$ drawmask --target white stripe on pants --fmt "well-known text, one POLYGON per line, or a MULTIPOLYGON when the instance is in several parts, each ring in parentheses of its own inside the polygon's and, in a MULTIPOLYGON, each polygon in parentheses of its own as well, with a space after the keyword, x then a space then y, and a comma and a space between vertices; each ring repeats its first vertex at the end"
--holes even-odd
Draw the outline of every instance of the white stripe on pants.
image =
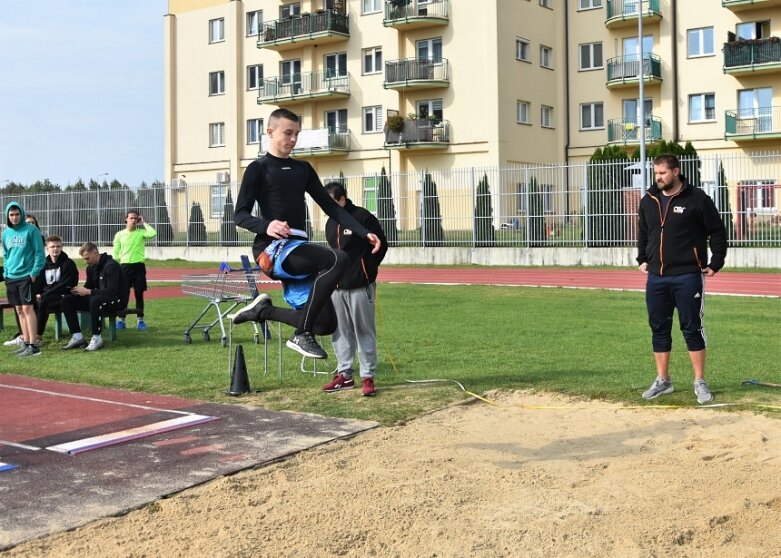
POLYGON ((337 372, 348 371, 352 372, 356 349, 359 361, 361 378, 373 378, 377 367, 376 331, 375 318, 376 283, 372 283, 366 287, 346 290, 335 290, 332 295, 332 301, 334 305, 338 322, 337 328, 332 337, 333 348, 338 362, 337 372))

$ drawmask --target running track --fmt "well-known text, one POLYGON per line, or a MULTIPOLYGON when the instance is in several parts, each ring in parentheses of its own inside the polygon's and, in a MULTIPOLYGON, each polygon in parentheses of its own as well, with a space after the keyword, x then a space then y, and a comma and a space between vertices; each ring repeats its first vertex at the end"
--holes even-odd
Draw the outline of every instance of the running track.
MULTIPOLYGON (((574 268, 482 267, 456 268, 446 267, 393 267, 380 268, 378 282, 463 285, 474 284, 581 288, 629 290, 643 291, 645 286, 645 275, 634 269, 618 270, 609 270, 574 268)), ((706 280, 706 292, 714 294, 781 297, 781 273, 741 273, 724 271, 706 280)), ((213 273, 206 269, 155 269, 150 267, 147 271, 148 281, 168 281, 180 283, 183 275, 213 273)), ((175 296, 182 293, 179 286, 154 288, 150 294, 150 298, 157 296, 175 296)))

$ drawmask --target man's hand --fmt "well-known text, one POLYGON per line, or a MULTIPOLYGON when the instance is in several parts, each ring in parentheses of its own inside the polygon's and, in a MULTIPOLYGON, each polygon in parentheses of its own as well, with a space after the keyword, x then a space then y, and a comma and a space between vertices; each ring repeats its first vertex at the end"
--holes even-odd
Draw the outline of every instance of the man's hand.
POLYGON ((640 272, 647 274, 648 272, 648 266, 647 262, 643 262, 645 263, 640 264, 639 268, 638 268, 640 272))
POLYGON ((715 275, 717 273, 709 267, 705 267, 707 268, 702 269, 702 274, 706 276, 707 277, 711 277, 715 275))
POLYGON ((71 289, 72 294, 76 295, 77 296, 87 296, 91 295, 91 290, 86 288, 77 286, 71 289))
POLYGON ((367 237, 368 242, 373 246, 371 253, 374 254, 380 250, 381 246, 381 242, 379 238, 373 233, 369 233, 367 237))
POLYGON ((291 232, 287 222, 277 220, 273 220, 268 225, 266 233, 270 236, 277 239, 284 239, 289 237, 291 232))

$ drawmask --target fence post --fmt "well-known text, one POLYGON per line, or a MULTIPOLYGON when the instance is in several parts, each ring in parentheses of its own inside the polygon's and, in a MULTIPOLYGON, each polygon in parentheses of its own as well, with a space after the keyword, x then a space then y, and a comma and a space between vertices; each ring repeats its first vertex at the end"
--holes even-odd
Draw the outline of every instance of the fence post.
POLYGON ((583 221, 584 225, 584 232, 583 236, 584 248, 587 251, 590 243, 590 225, 589 202, 589 164, 587 161, 583 166, 583 185, 584 193, 582 196, 582 200, 584 211, 583 221))
POLYGON ((474 167, 471 167, 472 183, 472 220, 471 218, 472 226, 472 248, 474 249, 476 246, 476 212, 475 212, 477 200, 476 195, 476 189, 475 180, 474 167))
POLYGON ((530 244, 530 208, 531 210, 529 192, 530 188, 528 168, 528 165, 524 165, 524 186, 525 184, 524 193, 526 214, 525 225, 525 239, 526 247, 529 248, 530 244))
POLYGON ((100 190, 99 185, 95 192, 96 196, 97 220, 97 231, 98 229, 97 242, 98 246, 102 246, 101 237, 101 209, 100 190))

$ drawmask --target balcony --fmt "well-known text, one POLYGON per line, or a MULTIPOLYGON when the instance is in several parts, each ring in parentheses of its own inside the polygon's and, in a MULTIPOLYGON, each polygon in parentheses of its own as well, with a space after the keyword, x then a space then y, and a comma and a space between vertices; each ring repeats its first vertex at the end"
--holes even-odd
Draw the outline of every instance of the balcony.
MULTIPOLYGON (((613 119, 608 122, 608 144, 638 144, 641 142, 642 128, 635 119, 620 118, 618 119, 613 119)), ((662 127, 661 118, 650 116, 645 118, 645 136, 646 142, 651 143, 662 140, 662 127)))
POLYGON ((724 44, 723 50, 724 56, 723 72, 729 74, 753 74, 777 72, 781 71, 781 39, 776 36, 763 39, 747 40, 740 40, 724 44))
POLYGON ((448 87, 449 83, 447 58, 436 62, 428 60, 408 59, 386 61, 383 87, 387 89, 405 90, 448 87))
POLYGON ((405 5, 403 0, 385 0, 383 25, 386 27, 409 29, 447 25, 449 21, 448 0, 411 0, 405 5))
POLYGON ((722 6, 731 10, 734 12, 778 6, 781 6, 781 0, 722 0, 722 6))
POLYGON ((725 140, 738 141, 754 141, 781 138, 781 106, 752 109, 742 109, 725 111, 725 140))
MULTIPOLYGON (((343 129, 336 131, 329 128, 321 128, 319 129, 311 129, 301 130, 296 146, 291 153, 293 156, 306 157, 338 155, 347 154, 350 150, 350 134, 349 130, 343 129)), ((260 154, 265 153, 268 148, 269 138, 265 134, 261 136, 261 145, 260 154)))
POLYGON ((662 19, 662 14, 660 10, 660 0, 607 0, 605 26, 609 29, 615 29, 632 26, 637 26, 637 19, 642 7, 642 13, 643 23, 656 23, 662 19))
MULTIPOLYGON (((606 86, 609 88, 636 87, 639 83, 641 68, 638 55, 629 55, 609 59, 607 63, 607 79, 606 86)), ((662 81, 661 66, 661 59, 657 55, 651 54, 644 54, 643 59, 642 70, 644 83, 649 85, 660 84, 662 81)))
POLYGON ((258 91, 258 104, 279 104, 284 102, 287 106, 320 98, 324 99, 343 98, 350 96, 350 79, 349 75, 334 76, 332 71, 318 71, 264 79, 258 91))
POLYGON ((404 118, 401 130, 386 129, 384 148, 389 149, 441 148, 446 148, 450 145, 449 130, 449 122, 445 120, 414 119, 404 118))
POLYGON ((299 47, 301 42, 305 42, 316 45, 342 41, 349 39, 349 19, 347 15, 330 10, 322 10, 313 14, 303 14, 264 23, 257 42, 258 48, 266 48, 281 51, 299 47))

